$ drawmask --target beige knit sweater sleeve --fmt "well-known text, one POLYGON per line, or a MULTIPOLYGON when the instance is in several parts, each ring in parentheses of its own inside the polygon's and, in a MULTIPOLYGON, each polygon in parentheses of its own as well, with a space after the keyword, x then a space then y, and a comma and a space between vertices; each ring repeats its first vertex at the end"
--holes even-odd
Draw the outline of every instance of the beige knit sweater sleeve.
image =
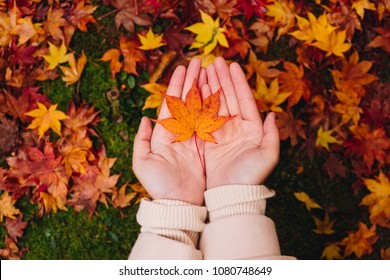
POLYGON ((215 188, 205 192, 205 198, 206 206, 209 212, 209 222, 206 226, 201 236, 200 240, 199 247, 203 254, 203 259, 295 259, 292 257, 282 256, 280 252, 279 244, 274 224, 272 220, 264 215, 266 206, 266 199, 275 195, 274 191, 269 189, 263 185, 229 185, 215 188))
POLYGON ((195 206, 182 201, 162 199, 150 201, 143 199, 136 217, 141 226, 141 232, 128 259, 248 259, 252 258, 279 259, 290 258, 281 256, 274 224, 271 219, 264 216, 266 204, 266 199, 274 195, 274 191, 268 189, 264 186, 242 185, 230 185, 218 187, 205 192, 205 199, 206 207, 195 206), (206 225, 207 210, 209 221, 206 225), (198 248, 198 240, 202 232, 198 248))

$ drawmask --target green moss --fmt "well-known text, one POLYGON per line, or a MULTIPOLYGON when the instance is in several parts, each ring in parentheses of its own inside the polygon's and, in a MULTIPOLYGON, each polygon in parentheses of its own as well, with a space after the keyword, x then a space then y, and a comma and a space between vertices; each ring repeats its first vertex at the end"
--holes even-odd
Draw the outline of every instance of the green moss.
POLYGON ((24 237, 19 244, 22 249, 26 247, 30 250, 24 256, 25 259, 126 259, 135 241, 134 237, 138 235, 139 227, 135 220, 136 206, 129 207, 122 210, 122 217, 120 211, 111 207, 106 209, 104 205, 99 205, 98 210, 98 214, 94 215, 90 218, 88 213, 84 210, 76 215, 71 207, 68 212, 61 211, 54 215, 40 219, 36 219, 28 225, 24 237))
POLYGON ((65 83, 61 78, 57 78, 56 80, 46 82, 42 84, 43 91, 44 91, 53 104, 58 104, 58 109, 66 112, 76 92, 76 87, 75 85, 71 85, 67 87, 66 88, 65 83))

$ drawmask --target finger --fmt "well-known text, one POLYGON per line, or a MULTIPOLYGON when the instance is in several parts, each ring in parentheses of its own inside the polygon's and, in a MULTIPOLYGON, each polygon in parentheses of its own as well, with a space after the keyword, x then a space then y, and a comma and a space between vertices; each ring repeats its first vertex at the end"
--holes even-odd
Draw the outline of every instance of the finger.
POLYGON ((207 84, 207 75, 206 70, 205 68, 201 68, 200 71, 198 84, 198 88, 201 89, 204 84, 207 84))
MULTIPOLYGON (((212 93, 216 92, 221 88, 216 71, 215 66, 214 64, 210 64, 207 68, 207 79, 212 93)), ((226 102, 223 92, 220 95, 220 105, 218 113, 219 116, 230 116, 226 102)))
POLYGON ((241 112, 243 119, 257 122, 261 124, 261 120, 254 96, 250 88, 244 73, 238 63, 232 63, 229 68, 234 86, 241 112))
POLYGON ((267 159, 269 162, 275 166, 279 158, 280 149, 280 145, 279 132, 276 124, 275 117, 275 113, 271 112, 267 116, 264 122, 264 133, 261 145, 261 149, 265 149, 263 150, 266 151, 267 159))
POLYGON ((236 115, 241 116, 241 112, 238 101, 236 93, 229 68, 225 61, 222 57, 217 57, 215 60, 215 66, 219 81, 222 87, 226 101, 226 102, 230 115, 236 115))
MULTIPOLYGON (((169 95, 173 96, 180 97, 182 92, 184 82, 186 74, 186 69, 184 66, 180 65, 175 69, 174 73, 173 73, 168 86, 166 94, 169 95)), ((159 119, 163 119, 171 117, 171 114, 168 109, 165 98, 164 98, 158 118, 159 119)))
POLYGON ((138 131, 134 139, 133 160, 133 165, 138 163, 136 162, 146 157, 151 151, 151 146, 150 144, 152 132, 152 127, 150 119, 146 117, 143 117, 140 124, 138 131))
POLYGON ((203 87, 202 85, 201 90, 202 100, 204 100, 212 94, 211 91, 210 86, 207 84, 203 84, 203 87))
POLYGON ((198 58, 192 58, 188 67, 187 70, 181 97, 183 101, 184 101, 188 92, 192 86, 194 82, 194 80, 199 81, 199 77, 201 70, 201 60, 198 58))

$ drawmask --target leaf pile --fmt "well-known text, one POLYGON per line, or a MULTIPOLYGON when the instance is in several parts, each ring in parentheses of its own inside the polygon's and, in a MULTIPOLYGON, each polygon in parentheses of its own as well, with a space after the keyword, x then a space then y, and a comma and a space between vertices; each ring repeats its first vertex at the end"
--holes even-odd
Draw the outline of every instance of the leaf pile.
MULTIPOLYGON (((119 34, 99 55, 100 60, 92 62, 110 66, 112 78, 120 85, 121 94, 151 94, 139 104, 139 113, 156 114, 153 108, 159 109, 171 74, 176 65, 186 63, 193 57, 201 57, 204 67, 213 62, 215 57, 222 56, 229 62, 237 61, 245 70, 261 115, 271 110, 276 113, 280 136, 289 151, 303 151, 309 162, 324 160, 322 175, 331 178, 345 178, 347 188, 351 190, 359 201, 356 222, 346 224, 347 230, 340 233, 338 225, 343 222, 326 206, 333 204, 325 198, 310 198, 316 194, 297 188, 291 195, 307 207, 306 215, 312 218, 313 229, 307 235, 320 235, 325 239, 322 258, 369 258, 374 255, 389 259, 388 227, 390 229, 390 192, 389 177, 390 125, 389 121, 390 107, 389 55, 390 5, 388 0, 324 0, 304 1, 280 0, 232 1, 210 0, 163 0, 35 1, 2 1, 0 7, 0 70, 2 77, 2 93, 0 97, 0 150, 7 162, 0 171, 0 216, 8 232, 5 242, 6 247, 0 251, 0 256, 6 258, 20 258, 24 251, 17 248, 17 243, 26 225, 16 200, 25 195, 38 205, 38 215, 74 207, 77 212, 85 208, 92 214, 98 202, 120 208, 130 204, 136 193, 146 195, 141 185, 132 185, 133 191, 126 191, 127 185, 117 188, 118 175, 109 174, 115 160, 107 157, 103 144, 95 127, 99 118, 92 104, 77 102, 71 105, 66 113, 59 110, 40 88, 47 82, 61 78, 67 86, 78 88, 83 81, 83 73, 86 63, 91 63, 88 52, 77 53, 71 49, 74 34, 90 31, 108 18, 119 34), (94 14, 102 7, 112 9, 108 14, 95 19, 94 14), (100 149, 93 145, 96 140, 100 149)), ((298 166, 297 173, 304 172, 306 166, 298 166)), ((341 191, 330 188, 325 191, 331 193, 341 191)))

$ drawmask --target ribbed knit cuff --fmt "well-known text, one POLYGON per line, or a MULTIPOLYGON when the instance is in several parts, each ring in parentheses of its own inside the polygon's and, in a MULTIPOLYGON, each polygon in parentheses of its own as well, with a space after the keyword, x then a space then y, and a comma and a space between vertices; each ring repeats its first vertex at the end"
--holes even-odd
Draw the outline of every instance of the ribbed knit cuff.
POLYGON ((202 232, 205 226, 205 220, 207 216, 207 211, 205 207, 197 206, 182 201, 165 199, 159 199, 151 201, 147 199, 142 199, 137 215, 137 221, 142 227, 140 232, 147 232, 156 234, 190 245, 196 246, 199 236, 199 232, 202 232))
POLYGON ((262 185, 226 185, 211 189, 205 192, 205 203, 209 213, 209 218, 210 222, 216 219, 224 217, 242 214, 257 214, 264 215, 266 206, 266 198, 274 196, 275 192, 262 185))

